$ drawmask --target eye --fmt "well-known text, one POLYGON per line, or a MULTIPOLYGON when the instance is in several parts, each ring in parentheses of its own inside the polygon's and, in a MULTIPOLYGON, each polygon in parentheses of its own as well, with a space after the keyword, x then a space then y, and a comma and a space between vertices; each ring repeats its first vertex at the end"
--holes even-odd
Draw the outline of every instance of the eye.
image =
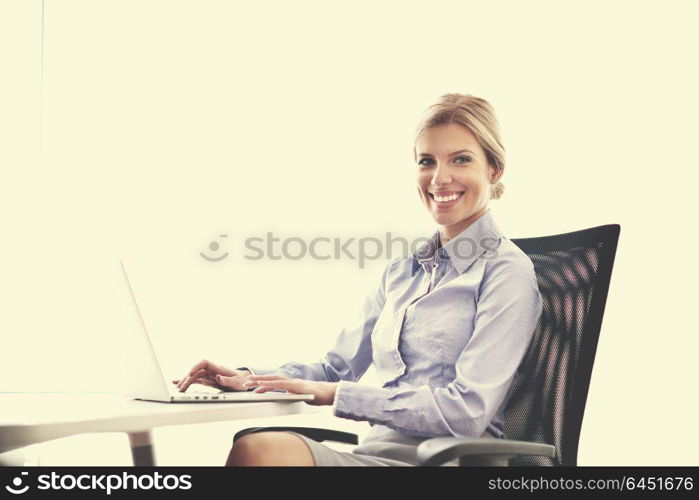
POLYGON ((459 163, 468 163, 472 161, 472 159, 468 156, 459 156, 455 158, 455 162, 456 161, 460 159, 467 160, 463 162, 456 162, 459 163))
POLYGON ((431 162, 432 160, 428 158, 422 158, 418 163, 419 166, 426 166, 428 165, 422 162, 427 161, 431 162))

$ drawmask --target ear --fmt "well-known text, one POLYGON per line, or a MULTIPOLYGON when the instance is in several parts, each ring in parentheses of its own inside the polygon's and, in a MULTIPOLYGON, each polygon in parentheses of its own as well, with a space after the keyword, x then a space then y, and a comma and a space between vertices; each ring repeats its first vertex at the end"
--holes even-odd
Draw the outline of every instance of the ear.
POLYGON ((497 172, 495 168, 494 167, 490 167, 490 182, 491 184, 495 184, 501 177, 502 176, 502 172, 497 172))

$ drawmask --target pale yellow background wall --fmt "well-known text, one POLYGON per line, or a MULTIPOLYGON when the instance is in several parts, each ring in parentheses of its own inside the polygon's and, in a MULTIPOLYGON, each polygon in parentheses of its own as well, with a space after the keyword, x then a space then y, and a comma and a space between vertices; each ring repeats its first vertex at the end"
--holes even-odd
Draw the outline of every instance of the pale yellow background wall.
MULTIPOLYGON (((125 359, 124 336, 128 308, 117 259, 124 257, 167 377, 178 377, 202 357, 233 367, 243 364, 270 368, 289 360, 315 361, 326 352, 387 263, 376 259, 360 270, 356 261, 246 261, 243 239, 252 235, 359 237, 391 233, 411 238, 430 234, 435 228, 416 197, 411 149, 412 132, 422 111, 444 92, 466 92, 489 99, 498 113, 508 153, 504 197, 490 206, 508 238, 560 233, 608 223, 621 223, 621 235, 578 452, 580 465, 695 465, 698 441, 692 427, 697 417, 696 236, 696 145, 699 79, 696 72, 696 1, 366 2, 283 1, 265 2, 118 0, 45 0, 42 61, 41 1, 17 0, 0 3, 0 221, 0 333, 2 340, 0 391, 116 391, 125 359), (229 258, 209 264, 198 256, 222 232, 229 258)), ((235 422, 215 425, 167 428, 156 431, 159 461, 164 464, 222 464, 234 431, 258 422, 235 422)), ((129 463, 125 437, 88 435, 31 447, 41 463, 129 463)), ((333 418, 326 407, 318 416, 277 419, 273 424, 319 425, 365 432, 369 425, 333 418)), ((376 383, 371 370, 362 382, 376 383)))

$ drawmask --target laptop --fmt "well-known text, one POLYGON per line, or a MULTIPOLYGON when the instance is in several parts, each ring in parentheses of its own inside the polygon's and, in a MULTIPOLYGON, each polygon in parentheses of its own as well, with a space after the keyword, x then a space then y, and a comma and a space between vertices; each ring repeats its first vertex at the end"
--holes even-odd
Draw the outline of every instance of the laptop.
POLYGON ((297 394, 276 390, 263 393, 257 393, 246 391, 229 392, 225 391, 215 392, 193 391, 191 386, 186 392, 181 392, 172 384, 168 384, 162 372, 154 350, 144 321, 123 262, 120 260, 124 278, 130 293, 132 305, 131 310, 132 335, 133 341, 131 350, 129 354, 129 362, 124 374, 125 388, 123 394, 134 399, 168 403, 213 403, 279 401, 309 401, 315 399, 313 394, 297 394))

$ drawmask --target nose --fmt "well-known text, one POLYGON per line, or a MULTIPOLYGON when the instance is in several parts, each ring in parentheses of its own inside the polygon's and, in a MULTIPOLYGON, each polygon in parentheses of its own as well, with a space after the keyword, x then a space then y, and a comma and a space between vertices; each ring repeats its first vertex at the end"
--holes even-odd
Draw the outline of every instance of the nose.
POLYGON ((441 185, 445 185, 451 183, 452 179, 450 174, 448 170, 448 166, 443 163, 439 163, 436 168, 432 179, 432 183, 437 186, 441 185))

